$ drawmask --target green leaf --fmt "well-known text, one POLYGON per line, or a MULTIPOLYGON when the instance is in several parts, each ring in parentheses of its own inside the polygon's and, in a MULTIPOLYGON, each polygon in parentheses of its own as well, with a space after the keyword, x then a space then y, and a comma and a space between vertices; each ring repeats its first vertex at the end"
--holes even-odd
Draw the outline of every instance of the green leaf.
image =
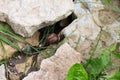
POLYGON ((103 69, 105 67, 103 67, 101 59, 97 58, 93 59, 92 59, 89 66, 90 69, 89 74, 91 74, 95 76, 99 74, 103 69))
POLYGON ((109 80, 120 80, 120 72, 116 72, 116 74, 110 78, 106 79, 109 80))
POLYGON ((67 75, 66 80, 88 80, 88 75, 84 68, 81 64, 80 64, 77 63, 73 65, 69 70, 67 75))
POLYGON ((110 52, 106 50, 104 50, 101 57, 102 65, 105 67, 109 64, 110 60, 110 52))
POLYGON ((116 50, 116 46, 111 46, 110 49, 111 52, 116 50))
POLYGON ((119 60, 120 58, 120 53, 113 52, 112 55, 113 53, 114 57, 118 58, 119 60))
POLYGON ((111 52, 108 50, 104 50, 103 49, 102 54, 109 54, 111 52))
POLYGON ((92 59, 91 60, 89 66, 89 70, 90 68, 89 73, 90 74, 96 77, 105 69, 103 68, 106 68, 110 62, 110 54, 108 50, 104 50, 100 56, 96 58, 92 59))

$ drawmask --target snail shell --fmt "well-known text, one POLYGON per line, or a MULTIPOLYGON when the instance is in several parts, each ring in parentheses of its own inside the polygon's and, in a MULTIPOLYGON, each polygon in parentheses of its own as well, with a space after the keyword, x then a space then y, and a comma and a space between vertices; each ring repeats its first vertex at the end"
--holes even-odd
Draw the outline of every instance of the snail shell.
POLYGON ((49 34, 47 40, 47 44, 54 44, 59 42, 60 40, 60 38, 57 34, 53 33, 51 34, 49 34))

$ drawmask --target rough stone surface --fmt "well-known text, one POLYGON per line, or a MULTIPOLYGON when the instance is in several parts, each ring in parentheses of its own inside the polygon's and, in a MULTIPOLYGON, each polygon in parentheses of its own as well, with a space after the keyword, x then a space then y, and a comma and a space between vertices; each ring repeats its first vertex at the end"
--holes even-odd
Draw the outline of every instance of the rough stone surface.
MULTIPOLYGON (((97 25, 101 26, 102 31, 101 32, 101 42, 102 40, 101 44, 101 48, 103 48, 107 47, 108 48, 112 45, 120 42, 120 20, 119 16, 120 16, 119 12, 115 11, 108 6, 104 6, 104 9, 97 12, 97 14, 94 14, 95 12, 93 14, 93 17, 97 25)), ((111 3, 114 5, 119 7, 120 9, 120 1, 119 0, 113 1, 115 0, 111 0, 111 3)))
POLYGON ((51 0, 53 1, 49 0, 1 0, 0 3, 0 21, 2 21, 7 22, 10 26, 11 24, 12 29, 17 33, 23 36, 24 37, 28 37, 33 35, 33 33, 37 31, 37 30, 42 28, 46 26, 54 23, 62 19, 68 17, 66 16, 70 15, 73 9, 73 0, 63 0, 65 1, 59 0, 51 0))
POLYGON ((75 48, 80 52, 87 50, 87 48, 89 48, 91 43, 96 40, 96 38, 98 35, 100 31, 100 29, 94 22, 94 20, 93 20, 91 15, 89 14, 90 15, 85 15, 80 18, 79 18, 75 20, 68 26, 64 29, 63 29, 61 33, 64 34, 67 38, 66 42, 68 42, 71 46, 75 48))
POLYGON ((106 46, 110 46, 115 43, 120 43, 120 22, 116 21, 111 24, 107 25, 102 28, 103 32, 107 33, 105 34, 101 34, 105 37, 101 37, 101 40, 104 41, 105 45, 106 46))
POLYGON ((86 62, 86 59, 88 59, 90 55, 90 52, 92 48, 91 46, 93 45, 94 41, 96 41, 96 39, 100 31, 100 27, 97 26, 94 21, 91 14, 90 13, 88 14, 82 15, 81 18, 78 14, 78 18, 75 20, 68 26, 64 29, 62 30, 61 34, 64 34, 66 38, 66 42, 70 44, 69 45, 76 49, 76 50, 82 54, 82 62, 86 62))
POLYGON ((0 67, 0 80, 7 80, 5 76, 5 67, 3 63, 0 67))
POLYGON ((97 25, 101 26, 102 24, 102 23, 99 18, 100 18, 99 14, 99 10, 100 11, 104 10, 104 6, 100 0, 75 0, 74 3, 74 12, 77 17, 80 17, 86 15, 91 14, 95 22, 96 24, 97 22, 97 25))
POLYGON ((89 10, 85 7, 87 6, 83 6, 85 5, 79 1, 81 0, 75 0, 74 3, 74 14, 78 17, 82 17, 82 16, 90 14, 89 10))
POLYGON ((40 32, 36 31, 38 32, 36 32, 30 37, 25 39, 26 42, 33 46, 38 46, 39 44, 39 42, 40 32))
MULTIPOLYGON (((75 4, 74 8, 74 12, 78 19, 76 20, 61 32, 67 37, 67 41, 71 46, 76 47, 77 51, 78 51, 85 56, 82 58, 88 58, 90 51, 93 49, 97 42, 99 37, 100 37, 101 41, 99 43, 99 49, 106 49, 106 47, 108 48, 113 44, 119 43, 120 41, 120 24, 120 20, 118 16, 120 16, 120 14, 114 11, 109 7, 101 3, 101 1, 95 0, 75 0, 74 4, 75 4), (93 29, 92 28, 91 22, 92 20, 92 24, 97 25, 97 27, 95 25, 93 29), (94 34, 94 40, 90 39, 90 35, 92 38, 94 34), (80 27, 75 30, 75 26, 80 26, 80 27), (99 25, 99 30, 96 29, 99 25), (101 36, 101 37, 98 35, 99 33, 101 36), (100 31, 100 27, 101 29, 101 34, 100 31), (85 24, 87 25, 82 25, 85 24), (80 39, 79 37, 80 35, 80 39), (89 34, 86 34, 87 33, 89 34)), ((114 2, 115 6, 119 6, 120 1, 116 1, 112 0, 114 2)))
MULTIPOLYGON (((14 52, 18 51, 17 50, 13 48, 9 45, 5 43, 3 43, 3 45, 6 51, 4 51, 2 46, 0 46, 0 61, 6 58, 7 58, 11 57, 14 53, 14 52)), ((23 43, 17 42, 18 46, 22 49, 25 45, 23 43)))
MULTIPOLYGON (((96 1, 98 0, 82 0, 84 1, 83 3, 87 6, 87 8, 81 3, 75 3, 75 8, 74 12, 77 17, 77 19, 73 21, 70 25, 63 30, 62 31, 61 33, 65 35, 67 43, 78 51, 82 54, 83 54, 83 60, 88 58, 90 54, 89 54, 92 49, 94 49, 94 44, 95 46, 97 42, 99 37, 100 37, 101 42, 100 40, 98 47, 99 50, 95 51, 98 53, 100 50, 108 48, 113 44, 118 43, 120 42, 120 24, 120 18, 118 21, 118 14, 112 10, 110 10, 104 6, 103 8, 103 4, 100 2, 98 6, 96 6, 96 2, 92 2, 90 1, 96 1), (85 4, 87 1, 91 2, 90 3, 85 4), (99 33, 101 36, 101 37, 98 35, 99 33), (101 34, 100 32, 101 30, 101 34)), ((32 73, 28 76, 32 75, 40 73, 39 72, 39 70, 38 72, 32 73)), ((49 75, 52 76, 58 76, 56 75, 49 75)), ((37 75, 33 77, 36 77, 40 75, 37 75)), ((43 73, 42 75, 45 75, 46 73, 45 74, 43 73)), ((61 79, 59 80, 63 80, 65 79, 61 79)), ((47 64, 47 61, 46 63, 43 64, 47 64)), ((52 68, 51 68, 52 70, 54 69, 52 68)), ((50 79, 52 78, 49 78, 48 80, 50 79)), ((116 70, 118 69, 117 67, 116 70)), ((26 80, 28 79, 27 77, 26 80)))
POLYGON ((28 76, 23 79, 24 80, 65 80, 66 74, 68 70, 73 64, 78 63, 81 61, 81 57, 80 53, 77 52, 66 43, 63 44, 63 45, 59 47, 54 56, 53 56, 42 61, 40 68, 40 69, 39 71, 30 73, 28 76))
POLYGON ((28 56, 26 57, 27 56, 20 54, 22 55, 19 55, 15 56, 19 58, 18 59, 12 58, 11 57, 8 64, 8 68, 7 69, 9 73, 9 79, 12 80, 21 80, 21 79, 24 73, 25 76, 31 68, 34 58, 33 60, 33 56, 29 57, 28 56), (26 58, 27 58, 27 59, 26 60, 26 58))
POLYGON ((94 12, 104 9, 104 5, 102 4, 101 0, 77 0, 75 1, 80 1, 81 2, 88 8, 90 12, 94 12))
MULTIPOLYGON (((104 8, 96 11, 91 12, 93 16, 94 20, 96 23, 98 25, 103 27, 103 26, 111 24, 119 19, 120 22, 120 19, 118 17, 120 16, 119 12, 115 11, 114 10, 118 10, 116 9, 113 10, 111 7, 107 5, 104 5, 104 8)), ((113 1, 115 0, 111 0, 111 2, 114 6, 118 6, 120 9, 120 4, 119 6, 120 2, 119 0, 113 1)))

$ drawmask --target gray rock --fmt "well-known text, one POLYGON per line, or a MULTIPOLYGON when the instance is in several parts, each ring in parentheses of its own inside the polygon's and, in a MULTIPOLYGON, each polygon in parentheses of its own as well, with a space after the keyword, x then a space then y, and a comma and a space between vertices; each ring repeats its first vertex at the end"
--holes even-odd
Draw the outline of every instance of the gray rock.
POLYGON ((81 61, 81 57, 80 53, 77 52, 66 43, 65 43, 59 47, 56 52, 55 55, 42 61, 40 68, 40 69, 39 71, 30 73, 28 76, 23 79, 24 80, 65 80, 65 79, 67 72, 72 65, 76 63, 79 63, 81 61))
POLYGON ((102 28, 104 32, 108 33, 107 34, 103 34, 101 35, 105 37, 101 37, 101 39, 103 42, 104 40, 105 46, 109 47, 108 46, 110 47, 112 44, 119 43, 120 43, 120 22, 116 21, 111 24, 107 25, 102 28))
MULTIPOLYGON (((120 14, 112 9, 112 8, 108 6, 104 6, 104 9, 97 12, 97 15, 96 12, 92 12, 94 13, 92 14, 95 22, 96 22, 97 25, 101 26, 102 31, 101 33, 102 49, 103 47, 103 46, 107 48, 108 48, 112 45, 120 42, 120 22, 119 18, 120 14)), ((111 0, 111 3, 116 6, 120 7, 119 5, 120 1, 119 0, 113 1, 115 0, 111 0)))
MULTIPOLYGON (((120 15, 117 11, 120 11, 115 8, 112 8, 112 6, 111 7, 107 5, 102 4, 100 0, 91 0, 91 2, 94 1, 98 1, 90 4, 92 4, 91 7, 92 7, 93 4, 93 9, 94 8, 97 8, 93 11, 94 10, 90 10, 90 11, 93 16, 94 20, 97 25, 102 26, 102 27, 113 23, 114 22, 118 20, 118 18, 120 15), (95 4, 96 6, 97 7, 94 6, 95 4)), ((119 8, 120 8, 120 4, 119 6, 120 2, 119 0, 114 1, 116 0, 111 0, 111 4, 114 6, 118 7, 119 8)))
POLYGON ((80 2, 82 2, 85 6, 86 4, 86 6, 89 10, 90 12, 94 12, 104 9, 104 5, 102 4, 101 0, 80 0, 80 2))
POLYGON ((0 67, 0 80, 7 80, 5 76, 5 67, 3 63, 0 67))
POLYGON ((99 11, 102 11, 104 8, 104 6, 100 0, 75 0, 74 5, 74 12, 77 17, 80 17, 86 15, 92 14, 93 20, 94 18, 95 23, 97 23, 97 25, 102 26, 103 26, 101 21, 99 20, 100 16, 99 15, 99 11))
MULTIPOLYGON (((66 36, 68 40, 67 40, 70 45, 74 47, 77 47, 75 46, 83 43, 81 42, 87 41, 85 40, 89 41, 93 41, 97 39, 96 38, 100 31, 100 29, 94 22, 94 20, 93 20, 91 15, 90 14, 88 15, 82 16, 82 17, 75 20, 68 26, 64 29, 63 29, 61 33, 65 35, 66 36)), ((87 45, 85 44, 83 45, 86 45, 87 47, 88 43, 87 45)), ((82 50, 82 47, 81 48, 82 50)))
POLYGON ((15 33, 22 35, 24 37, 28 37, 33 35, 33 33, 37 31, 37 30, 42 28, 48 25, 50 25, 62 19, 67 17, 67 16, 71 14, 72 11, 74 6, 73 4, 73 0, 63 0, 65 1, 59 0, 1 0, 0 5, 1 6, 0 9, 0 21, 2 21, 7 22, 10 26, 11 24, 12 29, 16 32, 15 33))
POLYGON ((79 1, 81 0, 75 0, 74 3, 74 14, 78 17, 82 17, 82 16, 90 14, 89 10, 88 10, 84 4, 79 1))
MULTIPOLYGON (((4 60, 3 59, 11 57, 17 50, 12 47, 9 45, 3 42, 4 43, 2 43, 6 51, 4 51, 2 46, 0 46, 0 61, 4 60)), ((20 49, 24 48, 25 44, 24 43, 16 42, 16 43, 20 48, 20 49)))
POLYGON ((93 17, 89 14, 87 15, 85 15, 80 18, 79 18, 75 20, 68 26, 66 28, 62 30, 61 34, 64 34, 66 38, 66 42, 70 44, 69 45, 76 49, 77 51, 81 53, 83 57, 83 61, 88 58, 90 54, 89 54, 91 49, 91 45, 93 44, 97 37, 100 31, 100 27, 97 26, 92 18, 93 17))

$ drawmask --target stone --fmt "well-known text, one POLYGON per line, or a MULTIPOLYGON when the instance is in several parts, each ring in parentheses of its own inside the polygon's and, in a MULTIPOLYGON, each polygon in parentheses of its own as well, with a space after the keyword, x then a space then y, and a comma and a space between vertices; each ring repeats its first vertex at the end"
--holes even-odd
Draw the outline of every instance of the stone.
POLYGON ((26 42, 33 46, 38 46, 39 44, 39 42, 40 32, 36 31, 38 32, 36 32, 30 37, 25 39, 26 42))
POLYGON ((88 15, 91 14, 95 22, 95 24, 96 22, 98 26, 103 26, 103 25, 99 18, 101 17, 99 15, 100 11, 104 10, 104 6, 101 2, 100 0, 99 1, 97 0, 75 0, 74 3, 74 12, 75 14, 78 18, 84 16, 84 15, 88 15))
POLYGON ((2 21, 6 22, 11 26, 15 33, 16 33, 24 37, 29 37, 33 35, 36 31, 46 26, 51 25, 60 20, 65 18, 71 14, 73 10, 74 4, 73 5, 73 0, 63 0, 65 1, 57 0, 27 0, 1 0, 0 5, 1 6, 0 9, 0 21, 2 21))
POLYGON ((31 72, 33 73, 27 74, 29 75, 22 80, 65 80, 66 75, 69 69, 72 65, 76 63, 80 63, 81 59, 81 57, 80 53, 77 52, 66 43, 65 43, 59 47, 56 52, 55 55, 54 55, 51 57, 43 60, 40 66, 40 70, 36 72, 31 72))
POLYGON ((89 15, 85 15, 75 20, 68 26, 61 31, 61 34, 65 35, 66 39, 65 42, 67 42, 70 46, 74 48, 79 52, 82 54, 82 60, 83 62, 87 60, 85 59, 88 59, 90 55, 90 52, 92 48, 91 47, 96 39, 100 31, 100 27, 97 26, 94 21, 92 17, 92 15, 88 14, 89 15))
MULTIPOLYGON (((98 45, 97 48, 96 52, 100 52, 102 50, 111 49, 109 48, 113 45, 116 45, 120 43, 120 29, 119 25, 120 27, 120 22, 116 21, 111 24, 107 25, 103 27, 101 33, 100 32, 101 37, 99 36, 97 37, 100 37, 100 40, 98 45)), ((97 38, 95 42, 96 45, 96 41, 97 42, 99 38, 97 38)), ((119 50, 118 49, 118 51, 119 51, 119 50)))
POLYGON ((1 70, 0 75, 0 80, 7 80, 5 76, 5 67, 3 63, 0 67, 0 72, 1 70))
POLYGON ((101 39, 105 44, 105 46, 111 46, 111 45, 116 43, 120 43, 120 22, 116 21, 111 24, 107 25, 102 28, 103 32, 107 33, 105 34, 103 34, 101 35, 105 37, 101 37, 101 39))
MULTIPOLYGON (((0 46, 0 61, 6 58, 8 58, 12 56, 17 50, 13 48, 9 45, 3 42, 3 45, 6 51, 4 51, 2 46, 0 46)), ((18 42, 16 43, 20 48, 21 50, 25 45, 22 43, 18 42)))
POLYGON ((113 22, 117 21, 120 15, 120 14, 114 11, 109 8, 105 8, 104 10, 99 11, 98 16, 98 18, 103 25, 103 26, 112 24, 113 22))
MULTIPOLYGON (((96 11, 93 11, 92 13, 94 20, 96 23, 98 25, 102 27, 106 26, 104 25, 109 25, 118 20, 120 15, 119 13, 120 12, 114 11, 118 9, 115 9, 113 10, 110 6, 106 5, 104 5, 104 8, 100 10, 96 11)), ((115 0, 111 0, 111 2, 114 6, 118 6, 120 9, 119 3, 120 5, 120 1, 119 0, 113 1, 115 0)), ((119 21, 120 21, 120 20, 119 19, 119 21)))
POLYGON ((75 0, 74 3, 74 13, 78 18, 83 16, 86 15, 90 14, 89 10, 85 7, 87 6, 83 6, 85 5, 79 1, 81 0, 75 0))
POLYGON ((86 15, 92 14, 92 16, 96 24, 97 23, 100 27, 102 25, 101 21, 99 19, 99 11, 103 10, 104 8, 104 6, 100 0, 75 0, 74 3, 74 12, 77 17, 80 17, 86 15))
POLYGON ((28 59, 22 63, 19 63, 15 65, 15 67, 18 72, 18 73, 25 72, 26 75, 27 72, 31 67, 33 60, 33 56, 29 57, 27 57, 28 59), (26 70, 24 69, 26 68, 26 70), (26 67, 25 66, 26 64, 26 67))
POLYGON ((21 80, 23 77, 23 75, 27 75, 28 73, 28 71, 31 72, 31 71, 29 71, 30 70, 34 59, 34 56, 27 56, 23 54, 18 53, 14 55, 14 57, 10 58, 8 63, 7 67, 9 74, 9 76, 10 80, 21 80), (14 58, 15 56, 17 58, 14 58))
POLYGON ((82 17, 75 20, 68 26, 64 29, 62 30, 61 34, 63 34, 67 37, 67 41, 71 46, 75 48, 77 44, 79 47, 81 44, 81 48, 80 46, 79 51, 84 50, 85 50, 91 41, 97 40, 96 39, 96 38, 98 35, 100 31, 100 29, 94 22, 94 20, 93 20, 91 15, 86 15, 82 17), (87 45, 82 43, 87 42, 88 44, 87 45), (85 47, 86 47, 86 48, 82 48, 85 47))
MULTIPOLYGON (((104 5, 103 5, 101 0, 80 0, 84 5, 88 8, 91 13, 94 12, 99 11, 103 9, 104 9, 104 5)), ((76 1, 80 1, 78 0, 76 0, 76 1)))
MULTIPOLYGON (((15 44, 19 46, 20 50, 21 49, 25 46, 24 39, 21 37, 15 34, 14 33, 9 25, 5 24, 7 23, 0 22, 0 27, 4 27, 4 28, 8 30, 6 31, 9 31, 6 33, 2 33, 2 31, 0 28, 0 36, 2 36, 6 39, 7 39, 15 44), (20 41, 22 42, 20 42, 12 37, 8 35, 8 33, 9 32, 11 32, 13 34, 22 39, 20 41)), ((7 59, 13 55, 17 50, 6 43, 2 40, 1 39, 0 48, 0 61, 6 58, 7 59)), ((4 32, 4 31, 3 30, 3 32, 4 32)), ((13 35, 12 34, 12 36, 13 36, 13 35)))
MULTIPOLYGON (((110 8, 112 7, 110 7, 106 5, 105 7, 104 5, 104 9, 99 11, 98 12, 96 15, 92 14, 95 22, 96 22, 97 25, 101 26, 102 31, 101 32, 101 38, 100 38, 102 42, 101 43, 102 47, 101 45, 102 48, 108 47, 108 48, 112 45, 120 42, 120 29, 119 25, 120 27, 120 22, 119 18, 120 14, 112 9, 110 8)), ((120 1, 119 0, 113 1, 115 0, 111 0, 111 3, 114 5, 119 7, 120 9, 120 4, 119 6, 120 1)))

